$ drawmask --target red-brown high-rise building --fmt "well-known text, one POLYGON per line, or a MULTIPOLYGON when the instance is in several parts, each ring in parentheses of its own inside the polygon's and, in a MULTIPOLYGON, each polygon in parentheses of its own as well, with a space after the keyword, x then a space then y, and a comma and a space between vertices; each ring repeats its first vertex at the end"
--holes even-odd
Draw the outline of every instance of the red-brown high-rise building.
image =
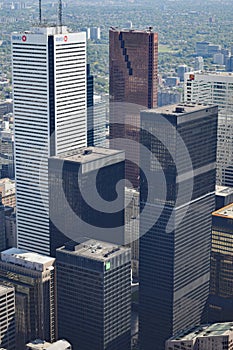
POLYGON ((139 158, 139 147, 140 109, 147 108, 153 108, 157 106, 158 74, 158 34, 153 32, 151 27, 147 30, 123 30, 111 28, 109 34, 110 47, 109 50, 110 81, 110 147, 118 149, 125 149, 126 153, 126 159, 131 159, 126 162, 126 178, 131 181, 134 187, 138 187, 139 181, 139 169, 137 165, 139 158), (133 104, 138 106, 129 105, 127 104, 133 104), (117 103, 122 103, 122 109, 120 104, 117 103), (129 141, 135 141, 135 143, 129 141))

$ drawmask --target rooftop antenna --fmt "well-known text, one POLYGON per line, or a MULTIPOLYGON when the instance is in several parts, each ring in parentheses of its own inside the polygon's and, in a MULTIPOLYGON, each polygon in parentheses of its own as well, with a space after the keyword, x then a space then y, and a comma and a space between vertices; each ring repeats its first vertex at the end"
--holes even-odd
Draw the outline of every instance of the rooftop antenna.
POLYGON ((41 4, 41 0, 39 0, 39 22, 40 26, 42 22, 42 17, 41 4))
POLYGON ((60 29, 60 34, 62 34, 62 0, 59 0, 58 11, 58 25, 60 29))

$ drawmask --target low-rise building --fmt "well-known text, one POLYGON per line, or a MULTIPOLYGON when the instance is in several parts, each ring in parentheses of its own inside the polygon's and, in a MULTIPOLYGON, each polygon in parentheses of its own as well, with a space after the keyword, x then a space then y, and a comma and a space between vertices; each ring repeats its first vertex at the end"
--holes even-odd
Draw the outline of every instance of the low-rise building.
POLYGON ((217 323, 209 325, 198 326, 188 329, 182 331, 173 337, 166 341, 165 350, 227 350, 231 350, 233 347, 233 322, 229 322, 227 323, 217 323))

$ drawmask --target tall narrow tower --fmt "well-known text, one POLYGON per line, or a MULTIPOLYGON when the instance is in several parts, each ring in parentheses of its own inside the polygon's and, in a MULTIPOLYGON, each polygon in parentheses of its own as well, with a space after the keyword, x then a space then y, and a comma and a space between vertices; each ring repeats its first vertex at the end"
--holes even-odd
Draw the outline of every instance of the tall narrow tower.
POLYGON ((12 40, 13 81, 14 101, 15 129, 15 148, 17 207, 18 246, 23 249, 27 249, 44 254, 49 254, 50 248, 48 202, 48 157, 66 151, 70 151, 79 147, 86 146, 86 40, 85 33, 69 33, 65 27, 43 27, 33 28, 32 32, 13 33, 12 40), (63 34, 57 34, 58 30, 63 34))
POLYGON ((158 34, 153 32, 151 27, 147 30, 121 30, 113 28, 109 31, 110 49, 109 59, 110 71, 110 144, 113 149, 126 149, 126 159, 131 159, 131 161, 126 161, 126 178, 131 181, 132 185, 137 188, 139 184, 139 169, 137 165, 139 161, 139 149, 135 143, 139 143, 140 113, 140 109, 127 107, 127 112, 118 113, 119 107, 114 108, 114 103, 129 103, 142 106, 140 107, 152 108, 157 106, 158 72, 158 34), (124 139, 129 139, 136 142, 130 144, 124 143, 124 139))

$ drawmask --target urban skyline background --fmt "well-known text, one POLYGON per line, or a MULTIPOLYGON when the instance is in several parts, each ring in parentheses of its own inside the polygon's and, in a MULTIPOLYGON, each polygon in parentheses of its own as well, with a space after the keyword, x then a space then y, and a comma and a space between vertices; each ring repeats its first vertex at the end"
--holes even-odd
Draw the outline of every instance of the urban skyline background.
POLYGON ((229 31, 232 21, 230 14, 232 2, 212 0, 195 3, 182 0, 156 2, 131 0, 126 2, 42 2, 42 22, 38 23, 38 2, 18 1, 0 3, 1 104, 0 173, 0 238, 1 246, 0 269, 0 346, 5 350, 69 349, 78 350, 157 350, 190 349, 213 350, 218 346, 220 350, 232 350, 233 335, 232 240, 232 216, 233 188, 233 166, 232 162, 233 138, 233 45, 229 31))

